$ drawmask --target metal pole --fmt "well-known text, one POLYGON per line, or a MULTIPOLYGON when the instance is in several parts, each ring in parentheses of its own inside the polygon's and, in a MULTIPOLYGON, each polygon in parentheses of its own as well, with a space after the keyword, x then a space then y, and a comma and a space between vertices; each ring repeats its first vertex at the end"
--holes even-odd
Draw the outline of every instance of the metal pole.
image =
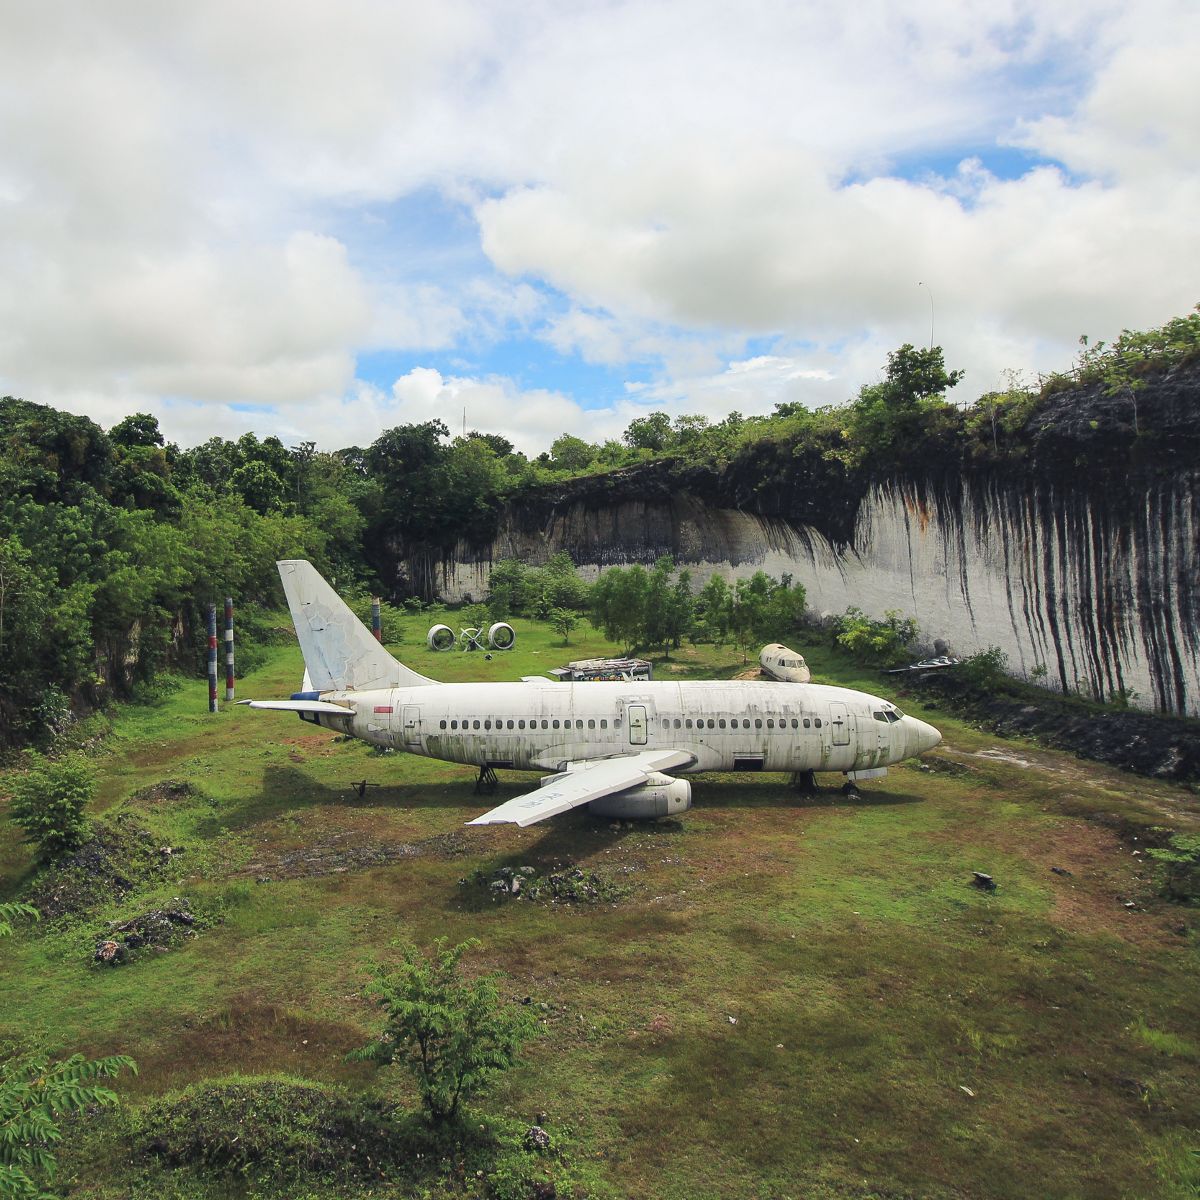
POLYGON ((217 676, 217 638, 216 607, 214 603, 210 603, 207 607, 208 653, 209 713, 218 713, 217 676))
POLYGON ((376 640, 382 642, 381 601, 380 597, 372 597, 371 604, 371 628, 376 640))
POLYGON ((226 702, 233 702, 235 698, 235 672, 234 651, 233 602, 232 597, 225 597, 225 624, 224 633, 225 647, 226 681, 225 698, 226 702))
POLYGON ((921 281, 919 281, 917 286, 925 287, 929 297, 931 312, 930 350, 932 351, 934 344, 934 300, 931 288, 930 288, 921 281))

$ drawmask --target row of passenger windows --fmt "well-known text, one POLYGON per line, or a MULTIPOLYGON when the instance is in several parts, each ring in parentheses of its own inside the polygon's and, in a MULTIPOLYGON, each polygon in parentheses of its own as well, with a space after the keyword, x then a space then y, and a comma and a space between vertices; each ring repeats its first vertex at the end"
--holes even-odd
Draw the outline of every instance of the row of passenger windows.
MULTIPOLYGON (((494 720, 489 719, 459 720, 443 720, 439 722, 440 729, 444 730, 448 728, 453 731, 461 729, 508 730, 543 729, 585 729, 584 719, 550 720, 522 719, 494 720)), ((609 728, 609 721, 605 719, 588 719, 585 726, 591 730, 609 728)), ((613 728, 618 729, 623 725, 619 717, 612 722, 613 728)))
MULTIPOLYGON (((821 718, 765 718, 699 718, 662 718, 663 729, 703 729, 750 728, 770 730, 792 728, 822 728, 821 718)), ((501 719, 448 720, 444 719, 439 722, 439 729, 454 731, 472 729, 495 730, 556 729, 585 729, 584 719, 549 720, 501 719)), ((610 728, 607 719, 588 719, 585 727, 590 730, 610 728)), ((620 729, 623 723, 618 717, 612 723, 613 729, 620 729)), ((651 728, 653 721, 647 718, 646 726, 651 728)))

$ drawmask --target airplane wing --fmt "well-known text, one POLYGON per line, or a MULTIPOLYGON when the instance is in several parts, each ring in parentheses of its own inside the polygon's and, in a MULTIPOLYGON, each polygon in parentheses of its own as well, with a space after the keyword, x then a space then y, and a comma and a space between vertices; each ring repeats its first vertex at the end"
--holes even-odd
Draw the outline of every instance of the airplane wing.
POLYGON ((649 751, 626 756, 571 763, 567 770, 536 790, 514 798, 466 824, 483 825, 495 823, 515 823, 522 827, 564 812, 599 798, 644 784, 654 772, 680 767, 694 762, 694 756, 686 751, 671 749, 649 751))
POLYGON ((318 700, 290 700, 268 701, 241 700, 238 704, 257 709, 275 710, 305 713, 324 713, 345 716, 354 716, 354 710, 348 707, 318 700))

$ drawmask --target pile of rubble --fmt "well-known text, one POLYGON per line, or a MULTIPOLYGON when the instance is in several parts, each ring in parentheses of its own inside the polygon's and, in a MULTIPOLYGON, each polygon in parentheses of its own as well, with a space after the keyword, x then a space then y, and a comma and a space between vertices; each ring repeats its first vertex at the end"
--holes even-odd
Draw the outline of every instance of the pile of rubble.
POLYGON ((111 966, 123 965, 144 952, 164 952, 185 939, 196 936, 197 919, 185 898, 175 897, 172 902, 175 907, 150 910, 123 922, 110 922, 107 932, 95 942, 94 961, 111 966))
POLYGON ((626 890, 594 872, 586 872, 576 864, 540 876, 533 866, 502 867, 490 872, 481 869, 459 880, 459 887, 485 889, 493 902, 515 899, 523 899, 554 904, 611 902, 624 896, 626 890))

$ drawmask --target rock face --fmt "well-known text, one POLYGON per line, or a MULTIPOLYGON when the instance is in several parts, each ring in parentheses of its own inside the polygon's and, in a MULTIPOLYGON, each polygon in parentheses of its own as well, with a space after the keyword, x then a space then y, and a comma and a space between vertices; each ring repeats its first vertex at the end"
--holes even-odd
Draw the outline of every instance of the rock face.
POLYGON ((609 565, 648 562, 669 553, 701 583, 714 572, 735 579, 760 569, 804 583, 813 610, 839 613, 852 604, 877 617, 892 609, 917 617, 926 640, 945 639, 954 654, 967 655, 995 644, 1007 653, 1012 671, 1100 699, 1124 692, 1135 706, 1200 716, 1200 368, 1193 364, 1154 380, 1134 394, 1111 394, 1099 384, 1050 397, 1021 436, 1019 452, 990 466, 978 461, 895 477, 854 476, 833 465, 799 458, 780 464, 781 448, 768 442, 723 471, 667 460, 545 489, 505 509, 490 544, 457 546, 432 568, 438 592, 449 601, 484 596, 491 563, 510 556, 534 563, 566 549, 587 578, 609 565))

